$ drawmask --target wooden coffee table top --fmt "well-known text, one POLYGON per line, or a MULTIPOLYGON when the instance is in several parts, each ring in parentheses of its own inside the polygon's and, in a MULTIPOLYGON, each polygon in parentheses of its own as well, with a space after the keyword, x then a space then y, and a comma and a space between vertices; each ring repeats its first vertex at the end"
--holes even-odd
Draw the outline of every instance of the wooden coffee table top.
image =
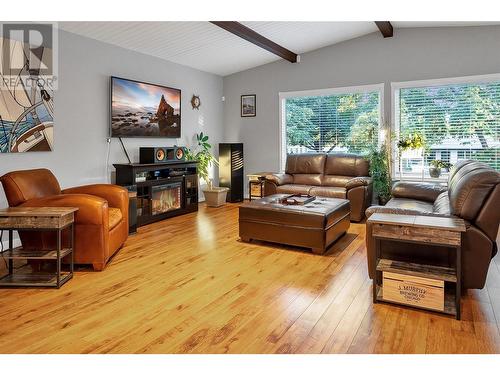
POLYGON ((16 207, 10 208, 0 209, 0 228, 4 230, 31 229, 62 229, 74 222, 74 213, 79 209, 75 207, 16 207))
POLYGON ((61 217, 78 211, 78 208, 74 207, 12 207, 10 208, 6 208, 0 209, 0 217, 31 217, 35 216, 40 217, 61 217))
POLYGON ((405 215, 385 213, 375 213, 366 221, 375 224, 380 224, 397 225, 411 227, 423 227, 450 231, 455 232, 465 232, 466 230, 464 220, 459 218, 416 215, 405 215))

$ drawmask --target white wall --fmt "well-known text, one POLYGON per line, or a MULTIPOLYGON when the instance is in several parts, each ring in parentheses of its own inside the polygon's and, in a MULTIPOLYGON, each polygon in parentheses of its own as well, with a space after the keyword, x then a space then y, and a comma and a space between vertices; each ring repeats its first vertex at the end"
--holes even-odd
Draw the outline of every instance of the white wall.
MULTIPOLYGON (((93 183, 108 182, 110 177, 106 175, 107 138, 109 126, 109 80, 111 75, 170 86, 182 89, 182 139, 123 139, 132 160, 138 162, 138 146, 173 145, 190 145, 195 133, 202 131, 208 134, 215 145, 223 139, 222 77, 214 75, 76 35, 63 31, 59 31, 59 87, 54 96, 55 108, 54 151, 18 154, 0 154, 0 175, 13 170, 36 168, 42 167, 51 169, 57 177, 62 187, 93 183), (192 110, 190 100, 193 93, 200 96, 202 104, 199 110, 192 110)), ((109 172, 115 171, 111 163, 128 162, 117 139, 112 139, 109 162, 109 172)), ((0 207, 7 206, 3 190, 0 188, 0 207)))
POLYGON ((393 38, 383 39, 379 32, 301 55, 301 63, 293 64, 286 61, 280 61, 224 77, 224 119, 226 142, 240 141, 244 143, 245 151, 245 173, 267 170, 279 170, 279 92, 293 91, 385 83, 384 107, 385 119, 389 122, 391 108, 390 82, 394 82, 437 78, 500 73, 500 26, 483 27, 429 28, 403 29, 396 29, 393 38), (253 118, 240 118, 240 98, 241 94, 257 94, 257 116, 253 118))

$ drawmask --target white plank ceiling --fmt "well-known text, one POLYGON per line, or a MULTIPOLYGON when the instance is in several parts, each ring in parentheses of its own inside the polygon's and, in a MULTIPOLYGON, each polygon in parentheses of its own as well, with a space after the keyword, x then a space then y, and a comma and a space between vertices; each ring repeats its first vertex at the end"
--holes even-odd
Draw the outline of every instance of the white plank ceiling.
MULTIPOLYGON (((225 76, 278 60, 279 57, 256 46, 208 22, 60 22, 59 27, 63 30, 184 65, 215 74, 225 76)), ((296 53, 300 54, 378 31, 374 22, 272 22, 241 22, 253 30, 296 53)), ((407 27, 425 27, 493 24, 495 23, 405 22, 393 22, 394 28, 407 27)))

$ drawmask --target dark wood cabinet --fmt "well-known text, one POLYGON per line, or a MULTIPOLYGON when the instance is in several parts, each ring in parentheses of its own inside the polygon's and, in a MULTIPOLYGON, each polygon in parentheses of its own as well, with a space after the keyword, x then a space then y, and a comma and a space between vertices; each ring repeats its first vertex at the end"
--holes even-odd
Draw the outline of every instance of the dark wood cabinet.
POLYGON ((197 162, 190 161, 188 162, 178 162, 147 164, 134 163, 130 164, 114 164, 116 171, 116 184, 130 188, 134 187, 137 192, 136 203, 137 227, 171 217, 193 212, 198 210, 198 185, 197 162))
POLYGON ((219 143, 219 186, 229 188, 229 191, 227 195, 227 202, 241 202, 244 198, 244 164, 243 143, 219 143))

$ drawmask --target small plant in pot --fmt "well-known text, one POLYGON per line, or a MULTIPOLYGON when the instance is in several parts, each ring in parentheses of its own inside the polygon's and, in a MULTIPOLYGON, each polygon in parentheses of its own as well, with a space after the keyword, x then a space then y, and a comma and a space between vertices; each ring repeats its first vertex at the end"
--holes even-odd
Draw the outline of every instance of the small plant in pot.
POLYGON ((422 135, 418 133, 416 133, 400 139, 397 144, 399 151, 402 152, 409 150, 421 149, 425 148, 425 141, 422 135))
POLYGON ((406 136, 402 136, 397 143, 397 147, 399 152, 399 172, 400 178, 403 174, 403 170, 407 171, 408 166, 404 166, 403 159, 410 158, 420 158, 425 151, 426 146, 424 137, 418 133, 414 133, 406 136))
POLYGON ((451 164, 447 162, 440 160, 437 159, 430 162, 429 173, 429 175, 433 178, 439 178, 441 175, 442 169, 448 170, 451 166, 451 164))
POLYGON ((381 149, 374 148, 369 152, 370 170, 370 174, 372 178, 374 191, 378 196, 379 205, 385 205, 391 197, 392 183, 390 173, 390 152, 385 143, 379 148, 381 149))
POLYGON ((211 151, 212 146, 208 141, 209 137, 201 132, 196 134, 197 144, 196 148, 187 150, 186 156, 187 160, 193 160, 198 162, 198 174, 201 179, 206 182, 206 186, 203 190, 207 206, 214 207, 218 207, 225 204, 228 188, 220 187, 214 187, 212 181, 209 176, 209 168, 213 165, 219 166, 218 160, 214 157, 211 151))

